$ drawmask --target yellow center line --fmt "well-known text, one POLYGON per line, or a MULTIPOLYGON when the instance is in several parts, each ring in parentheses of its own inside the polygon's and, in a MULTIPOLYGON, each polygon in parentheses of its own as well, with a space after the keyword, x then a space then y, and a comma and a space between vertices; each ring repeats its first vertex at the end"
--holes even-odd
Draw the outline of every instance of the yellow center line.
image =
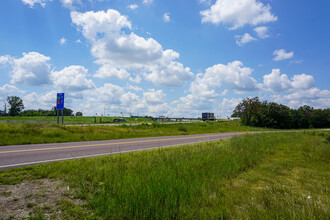
POLYGON ((206 135, 208 136, 182 137, 175 138, 163 139, 148 140, 140 141, 131 141, 127 142, 109 143, 98 144, 88 145, 80 145, 74 146, 56 147, 46 148, 30 149, 20 150, 4 151, 0 152, 0 154, 10 153, 27 152, 39 151, 52 150, 67 149, 91 147, 97 146, 114 145, 131 144, 138 143, 142 143, 160 141, 172 140, 189 139, 204 138, 217 136, 219 135, 206 135))

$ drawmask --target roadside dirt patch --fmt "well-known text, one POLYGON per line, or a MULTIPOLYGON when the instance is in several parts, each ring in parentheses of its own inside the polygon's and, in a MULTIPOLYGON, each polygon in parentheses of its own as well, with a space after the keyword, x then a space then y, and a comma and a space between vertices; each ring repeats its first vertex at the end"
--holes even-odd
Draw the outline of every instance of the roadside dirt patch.
POLYGON ((56 180, 40 179, 42 180, 36 180, 29 182, 24 182, 20 184, 16 185, 0 185, 0 219, 15 219, 28 218, 31 216, 37 216, 41 213, 47 219, 55 219, 60 218, 61 214, 61 209, 59 208, 58 201, 65 200, 76 203, 81 203, 82 201, 72 198, 72 190, 66 185, 62 181, 56 180))

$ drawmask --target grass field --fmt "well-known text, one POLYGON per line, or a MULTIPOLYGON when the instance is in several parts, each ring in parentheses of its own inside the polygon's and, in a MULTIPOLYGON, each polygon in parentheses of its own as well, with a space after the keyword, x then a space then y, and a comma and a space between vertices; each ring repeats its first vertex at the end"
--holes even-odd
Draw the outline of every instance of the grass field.
MULTIPOLYGON (((11 117, 7 116, 9 117, 0 117, 0 120, 5 121, 23 121, 21 122, 28 121, 36 121, 53 122, 57 121, 57 117, 55 116, 49 116, 35 117, 37 116, 29 117, 20 117, 22 116, 11 117)), ((100 122, 100 116, 93 117, 91 116, 83 116, 79 117, 75 116, 64 116, 64 121, 65 123, 76 122, 82 122, 80 123, 87 122, 94 123, 96 119, 97 124, 98 123, 100 122)), ((125 117, 124 119, 128 122, 134 123, 135 122, 141 123, 142 122, 154 122, 149 118, 136 118, 125 117)), ((103 122, 111 122, 116 118, 124 118, 122 117, 101 117, 103 122)), ((61 121, 61 116, 60 119, 61 121)))
POLYGON ((181 124, 172 124, 154 123, 150 125, 146 124, 135 126, 124 125, 112 127, 106 126, 69 126, 60 126, 53 124, 22 124, 0 123, 0 145, 32 144, 83 141, 100 140, 126 138, 148 137, 159 136, 179 135, 198 134, 243 131, 253 131, 266 130, 266 129, 243 126, 240 125, 239 121, 222 121, 218 122, 193 123, 181 124))
POLYGON ((84 202, 76 203, 65 199, 56 202, 57 208, 61 210, 58 216, 47 209, 36 206, 31 207, 31 215, 41 219, 46 215, 67 219, 188 219, 330 219, 329 207, 330 167, 330 132, 302 132, 294 133, 247 135, 233 138, 229 140, 198 144, 139 152, 39 165, 32 167, 0 171, 0 184, 15 184, 38 179, 45 179, 61 180, 72 189, 72 196, 84 202))

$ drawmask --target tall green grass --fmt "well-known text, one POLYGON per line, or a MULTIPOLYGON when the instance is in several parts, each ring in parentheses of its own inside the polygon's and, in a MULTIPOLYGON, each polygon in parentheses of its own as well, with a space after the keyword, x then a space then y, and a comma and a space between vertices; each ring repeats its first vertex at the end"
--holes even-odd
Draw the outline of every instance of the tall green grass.
POLYGON ((25 179, 42 178, 61 178, 75 190, 75 196, 85 200, 92 215, 85 218, 118 219, 247 219, 329 219, 329 176, 330 143, 325 140, 329 132, 325 132, 321 135, 301 134, 271 134, 249 135, 233 138, 229 140, 147 151, 54 163, 9 171, 0 171, 0 183, 17 183, 25 179))
POLYGON ((261 130, 266 130, 264 129, 242 126, 237 121, 231 121, 229 122, 194 123, 188 124, 168 124, 154 123, 150 125, 146 124, 135 126, 124 125, 112 127, 106 126, 60 126, 52 124, 14 124, 0 123, 0 145, 29 144, 51 143, 62 142, 88 141, 95 140, 101 140, 127 138, 162 136, 176 135, 199 134, 222 132, 242 131, 261 130))

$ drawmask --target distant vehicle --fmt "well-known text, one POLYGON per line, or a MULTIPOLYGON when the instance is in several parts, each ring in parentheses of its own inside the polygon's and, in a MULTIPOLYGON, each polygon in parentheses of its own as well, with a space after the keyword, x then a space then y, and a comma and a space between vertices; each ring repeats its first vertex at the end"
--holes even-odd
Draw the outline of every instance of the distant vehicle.
POLYGON ((239 120, 241 118, 239 117, 227 117, 229 121, 230 120, 239 120))
POLYGON ((214 121, 215 120, 214 113, 202 113, 202 119, 203 121, 210 120, 214 121))
POLYGON ((124 122, 128 122, 124 119, 120 119, 122 118, 119 119, 115 119, 114 118, 113 123, 124 122))

